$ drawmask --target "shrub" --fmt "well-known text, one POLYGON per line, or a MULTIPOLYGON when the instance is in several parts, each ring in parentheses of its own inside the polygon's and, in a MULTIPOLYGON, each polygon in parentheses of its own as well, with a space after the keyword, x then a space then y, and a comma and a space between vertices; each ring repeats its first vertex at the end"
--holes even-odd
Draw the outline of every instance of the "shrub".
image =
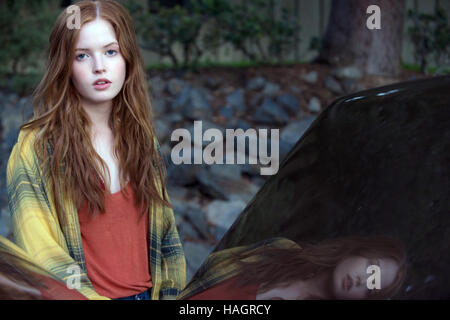
POLYGON ((414 46, 414 54, 415 60, 419 63, 421 72, 427 72, 427 66, 432 58, 438 67, 435 73, 450 65, 450 25, 449 27, 446 11, 436 6, 434 14, 426 14, 420 13, 414 10, 408 10, 408 19, 412 20, 413 24, 408 30, 410 38, 414 46))
POLYGON ((197 3, 206 1, 192 1, 192 8, 176 6, 171 8, 161 7, 157 2, 154 6, 156 13, 145 11, 142 5, 135 0, 130 0, 124 3, 130 13, 134 17, 140 47, 147 50, 155 52, 164 57, 168 57, 176 68, 186 68, 189 66, 195 66, 206 49, 199 45, 200 37, 200 33, 202 26, 210 19, 205 12, 197 3), (177 56, 175 49, 176 44, 180 45, 182 49, 182 58, 177 56))
POLYGON ((285 8, 282 9, 281 18, 274 18, 269 12, 269 8, 267 1, 259 0, 248 0, 247 5, 242 3, 232 4, 224 4, 225 10, 223 10, 216 15, 214 28, 211 31, 212 37, 222 40, 219 44, 230 43, 235 49, 241 52, 252 61, 263 62, 281 62, 295 43, 294 35, 295 29, 301 28, 289 18, 289 14, 285 8), (248 44, 250 44, 255 50, 249 49, 248 44))
POLYGON ((41 75, 39 72, 39 63, 45 56, 45 51, 52 24, 56 18, 57 14, 57 1, 47 0, 28 1, 22 0, 12 0, 0 2, 0 39, 2 45, 0 48, 0 58, 2 62, 0 66, 0 85, 13 90, 21 94, 28 93, 37 83, 41 75))
POLYGON ((141 4, 135 0, 126 0, 124 4, 134 19, 139 40, 140 47, 157 53, 163 57, 168 57, 176 68, 196 67, 203 54, 214 50, 223 45, 231 44, 235 50, 242 52, 246 57, 255 62, 281 62, 295 43, 294 35, 295 29, 300 27, 290 19, 287 10, 283 9, 280 18, 272 17, 269 13, 269 8, 266 1, 260 0, 248 0, 247 4, 239 3, 231 3, 225 0, 191 0, 188 5, 182 7, 178 6, 171 8, 160 7, 157 2, 151 12, 146 12, 141 4), (182 57, 178 57, 176 53, 176 45, 180 45, 182 49, 182 57), (249 45, 255 49, 249 49, 249 45))

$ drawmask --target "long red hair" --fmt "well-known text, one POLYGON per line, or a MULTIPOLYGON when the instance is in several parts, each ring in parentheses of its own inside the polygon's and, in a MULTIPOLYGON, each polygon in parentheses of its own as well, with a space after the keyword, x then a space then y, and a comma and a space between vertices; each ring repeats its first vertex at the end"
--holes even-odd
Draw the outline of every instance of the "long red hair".
MULTIPOLYGON (((74 49, 81 29, 70 29, 65 26, 70 15, 65 9, 59 16, 52 30, 49 40, 48 57, 45 74, 33 94, 34 118, 22 125, 20 129, 37 129, 37 138, 34 145, 42 166, 51 178, 54 195, 62 193, 74 201, 79 209, 86 200, 91 212, 105 212, 104 193, 99 183, 100 176, 106 182, 104 172, 109 172, 107 165, 95 151, 89 136, 91 124, 87 114, 81 106, 80 97, 71 80, 72 65, 75 55, 74 49), (64 177, 62 185, 57 181, 64 177)), ((145 213, 153 201, 170 207, 165 191, 165 170, 164 163, 154 143, 151 108, 142 58, 137 43, 133 21, 124 7, 115 1, 107 0, 82 1, 75 4, 80 8, 81 20, 81 27, 86 23, 99 18, 106 20, 112 25, 119 43, 120 52, 126 62, 126 77, 122 90, 113 100, 109 125, 114 135, 114 151, 119 161, 119 173, 121 189, 123 189, 128 176, 142 215, 145 213), (162 189, 157 186, 159 182, 162 189)), ((59 216, 63 215, 64 207, 60 202, 59 198, 55 196, 55 204, 59 216)))

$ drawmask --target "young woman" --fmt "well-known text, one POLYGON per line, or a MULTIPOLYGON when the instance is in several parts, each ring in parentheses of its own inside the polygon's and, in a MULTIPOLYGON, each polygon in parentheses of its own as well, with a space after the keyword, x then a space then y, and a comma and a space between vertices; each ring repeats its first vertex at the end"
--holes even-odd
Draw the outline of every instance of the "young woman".
POLYGON ((273 238, 248 246, 244 246, 228 249, 211 254, 178 298, 192 300, 261 300, 278 299, 291 300, 314 299, 382 299, 392 297, 401 286, 405 276, 405 250, 400 242, 389 237, 379 236, 375 237, 350 237, 327 240, 315 245, 305 244, 299 245, 292 241, 284 238, 273 238), (380 289, 369 288, 366 283, 370 275, 367 271, 370 265, 378 266, 380 273, 380 289))
POLYGON ((138 47, 132 20, 124 8, 113 0, 79 1, 80 29, 68 28, 68 19, 72 22, 77 11, 62 11, 51 31, 46 72, 35 92, 33 101, 34 117, 21 127, 17 143, 11 153, 7 170, 7 185, 15 242, 22 248, 42 267, 65 281, 71 276, 75 266, 80 268, 78 291, 90 299, 129 298, 174 299, 185 285, 185 259, 165 185, 165 171, 152 125, 151 110, 142 59, 138 47))

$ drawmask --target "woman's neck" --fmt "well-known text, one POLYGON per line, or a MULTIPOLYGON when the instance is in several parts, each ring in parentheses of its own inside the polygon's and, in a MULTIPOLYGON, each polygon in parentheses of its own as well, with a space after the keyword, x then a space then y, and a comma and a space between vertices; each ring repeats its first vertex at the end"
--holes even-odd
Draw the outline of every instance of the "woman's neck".
POLYGON ((110 132, 109 124, 109 120, 111 115, 112 107, 112 100, 99 103, 93 104, 85 102, 82 103, 82 108, 86 111, 94 129, 93 132, 110 132))

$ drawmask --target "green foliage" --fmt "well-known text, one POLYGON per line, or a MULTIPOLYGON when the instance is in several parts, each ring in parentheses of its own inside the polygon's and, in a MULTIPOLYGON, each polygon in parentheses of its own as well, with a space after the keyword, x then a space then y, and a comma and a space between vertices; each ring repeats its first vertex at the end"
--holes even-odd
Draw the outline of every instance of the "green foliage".
POLYGON ((202 4, 214 1, 193 1, 193 7, 191 8, 176 6, 172 8, 160 7, 157 2, 155 6, 157 13, 147 12, 140 3, 135 0, 129 0, 123 4, 130 12, 134 19, 139 41, 139 45, 143 48, 157 53, 164 57, 169 57, 175 67, 185 67, 196 64, 203 53, 203 49, 200 48, 199 41, 201 28, 209 19, 204 9, 198 3, 202 4), (181 46, 184 56, 180 59, 175 52, 175 45, 177 44, 181 46))
POLYGON ((252 61, 257 61, 263 63, 267 63, 276 61, 280 63, 295 43, 294 35, 296 29, 299 30, 300 26, 289 18, 289 14, 286 8, 282 8, 281 17, 277 18, 272 16, 267 1, 259 0, 248 0, 247 4, 243 3, 232 4, 226 1, 219 1, 223 9, 215 14, 214 25, 210 31, 209 38, 218 40, 214 44, 218 46, 229 43, 237 50, 241 52, 252 61))
POLYGON ((48 35, 55 20, 58 12, 56 10, 59 1, 51 0, 40 0, 34 1, 16 0, 14 1, 9 0, 0 2, 0 39, 2 45, 0 48, 0 58, 2 62, 0 69, 0 85, 4 87, 8 87, 22 94, 27 93, 36 85, 40 77, 38 72, 39 66, 39 62, 45 60, 45 51, 48 40, 48 35))
POLYGON ((281 62, 294 44, 294 31, 300 27, 289 19, 289 14, 286 9, 282 9, 281 18, 276 18, 271 16, 267 2, 262 0, 248 0, 246 5, 242 3, 231 3, 225 0, 191 0, 186 8, 177 6, 171 8, 157 7, 151 12, 146 12, 141 4, 135 0, 128 0, 123 3, 130 12, 134 19, 139 40, 140 46, 144 49, 150 50, 170 59, 175 67, 185 68, 189 67, 196 68, 200 59, 204 53, 212 51, 225 44, 231 44, 233 48, 241 52, 249 59, 260 63, 281 62), (177 56, 175 49, 177 45, 181 46, 183 53, 182 57, 177 56))
POLYGON ((309 50, 317 51, 321 52, 323 49, 323 37, 322 37, 315 36, 310 39, 309 48, 309 50))
POLYGON ((420 70, 423 72, 427 72, 427 66, 432 58, 438 67, 435 73, 438 73, 442 70, 450 66, 450 27, 448 23, 447 15, 444 9, 437 7, 436 6, 434 14, 425 14, 412 10, 408 10, 408 19, 412 20, 413 24, 408 30, 410 38, 414 46, 414 55, 417 62, 420 66, 420 70))

